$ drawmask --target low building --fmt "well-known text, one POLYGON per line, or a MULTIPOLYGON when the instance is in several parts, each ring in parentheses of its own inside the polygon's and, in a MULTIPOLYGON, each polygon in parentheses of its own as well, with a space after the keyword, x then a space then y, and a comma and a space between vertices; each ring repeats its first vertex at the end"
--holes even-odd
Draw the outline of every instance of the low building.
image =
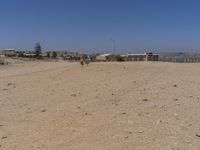
POLYGON ((16 53, 15 49, 4 49, 1 53, 6 56, 11 57, 17 56, 16 55, 16 53))
POLYGON ((127 60, 130 61, 158 61, 159 59, 159 55, 157 54, 153 54, 151 51, 150 53, 138 54, 127 54, 127 60))
POLYGON ((97 56, 96 57, 96 61, 107 61, 107 57, 111 55, 112 54, 102 54, 97 56))
POLYGON ((26 52, 22 55, 25 57, 32 58, 36 56, 37 55, 33 52, 26 52))
POLYGON ((64 52, 66 53, 62 56, 64 60, 77 61, 82 60, 80 59, 85 58, 86 60, 87 56, 87 55, 83 53, 75 52, 64 52))
POLYGON ((146 57, 146 61, 159 61, 159 55, 158 54, 154 54, 151 52, 149 53, 145 53, 146 57))

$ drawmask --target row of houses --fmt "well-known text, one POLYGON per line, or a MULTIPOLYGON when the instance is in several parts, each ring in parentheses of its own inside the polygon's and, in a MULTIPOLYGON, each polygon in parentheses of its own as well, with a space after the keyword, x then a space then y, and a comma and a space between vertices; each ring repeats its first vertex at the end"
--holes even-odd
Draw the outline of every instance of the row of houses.
MULTIPOLYGON (((35 51, 18 51, 14 49, 5 49, 1 51, 0 50, 0 54, 5 56, 8 57, 32 57, 36 56, 36 55, 35 51)), ((59 51, 58 51, 49 51, 41 53, 41 57, 54 57, 52 56, 56 55, 56 57, 69 57, 67 56, 74 57, 83 57, 84 54, 76 52, 59 51)))
POLYGON ((29 57, 34 57, 35 56, 35 52, 29 51, 17 51, 14 49, 5 49, 1 51, 0 50, 0 54, 5 56, 8 57, 15 57, 17 56, 22 57, 20 56, 29 57))
MULTIPOLYGON (((95 56, 96 55, 90 55, 80 52, 61 51, 48 51, 44 52, 40 54, 41 58, 52 58, 61 59, 65 60, 78 61, 83 58, 86 59, 94 60, 95 56)), ((0 55, 2 55, 6 57, 19 57, 34 58, 36 55, 35 51, 17 51, 14 49, 5 49, 1 51, 0 50, 0 55)))
MULTIPOLYGON (((95 54, 90 54, 90 55, 83 53, 78 52, 60 51, 47 51, 49 52, 44 52, 40 55, 43 57, 50 58, 57 58, 65 60, 77 61, 83 58, 86 59, 88 59, 92 61, 157 61, 159 60, 159 56, 158 54, 154 54, 151 52, 146 53, 142 54, 131 54, 129 53, 125 55, 121 55, 105 54, 99 54, 101 55, 95 54)), ((1 51, 0 55, 1 54, 8 57, 26 57, 31 58, 36 56, 34 55, 36 55, 34 51, 17 51, 14 49, 6 49, 2 51, 1 51)))
POLYGON ((0 54, 5 56, 12 57, 16 56, 16 52, 15 49, 5 49, 1 51, 0 54))

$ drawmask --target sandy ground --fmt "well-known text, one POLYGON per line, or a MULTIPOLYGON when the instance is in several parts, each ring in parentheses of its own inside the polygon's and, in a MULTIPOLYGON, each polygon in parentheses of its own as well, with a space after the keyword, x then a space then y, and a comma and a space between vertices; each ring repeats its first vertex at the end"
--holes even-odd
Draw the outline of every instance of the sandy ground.
POLYGON ((4 150, 107 150, 200 150, 200 137, 195 136, 200 128, 200 64, 150 63, 152 62, 110 63, 95 63, 82 69, 77 63, 57 62, 37 62, 33 63, 26 63, 0 68, 0 149, 4 150))

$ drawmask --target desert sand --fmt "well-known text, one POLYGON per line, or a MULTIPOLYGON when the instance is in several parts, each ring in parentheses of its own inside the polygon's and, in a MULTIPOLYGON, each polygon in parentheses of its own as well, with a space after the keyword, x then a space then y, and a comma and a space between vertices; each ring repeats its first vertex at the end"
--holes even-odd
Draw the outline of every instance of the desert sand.
POLYGON ((197 136, 200 128, 200 64, 185 64, 154 62, 92 63, 87 67, 81 68, 80 63, 57 62, 31 62, 27 63, 21 63, 5 67, 0 66, 0 149, 5 150, 200 150, 200 137, 197 136))

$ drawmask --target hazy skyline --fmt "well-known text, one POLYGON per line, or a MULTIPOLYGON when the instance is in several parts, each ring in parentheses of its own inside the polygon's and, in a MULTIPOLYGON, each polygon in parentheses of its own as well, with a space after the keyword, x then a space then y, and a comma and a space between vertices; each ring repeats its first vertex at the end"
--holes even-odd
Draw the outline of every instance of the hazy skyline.
POLYGON ((112 47, 112 43, 111 38, 116 40, 116 50, 122 52, 123 49, 127 51, 134 50, 179 51, 200 51, 200 22, 199 18, 200 12, 200 1, 196 0, 0 0, 0 49, 9 48, 23 49, 24 50, 33 49, 36 42, 40 42, 44 50, 80 50, 99 51, 97 50, 111 51, 112 47))

